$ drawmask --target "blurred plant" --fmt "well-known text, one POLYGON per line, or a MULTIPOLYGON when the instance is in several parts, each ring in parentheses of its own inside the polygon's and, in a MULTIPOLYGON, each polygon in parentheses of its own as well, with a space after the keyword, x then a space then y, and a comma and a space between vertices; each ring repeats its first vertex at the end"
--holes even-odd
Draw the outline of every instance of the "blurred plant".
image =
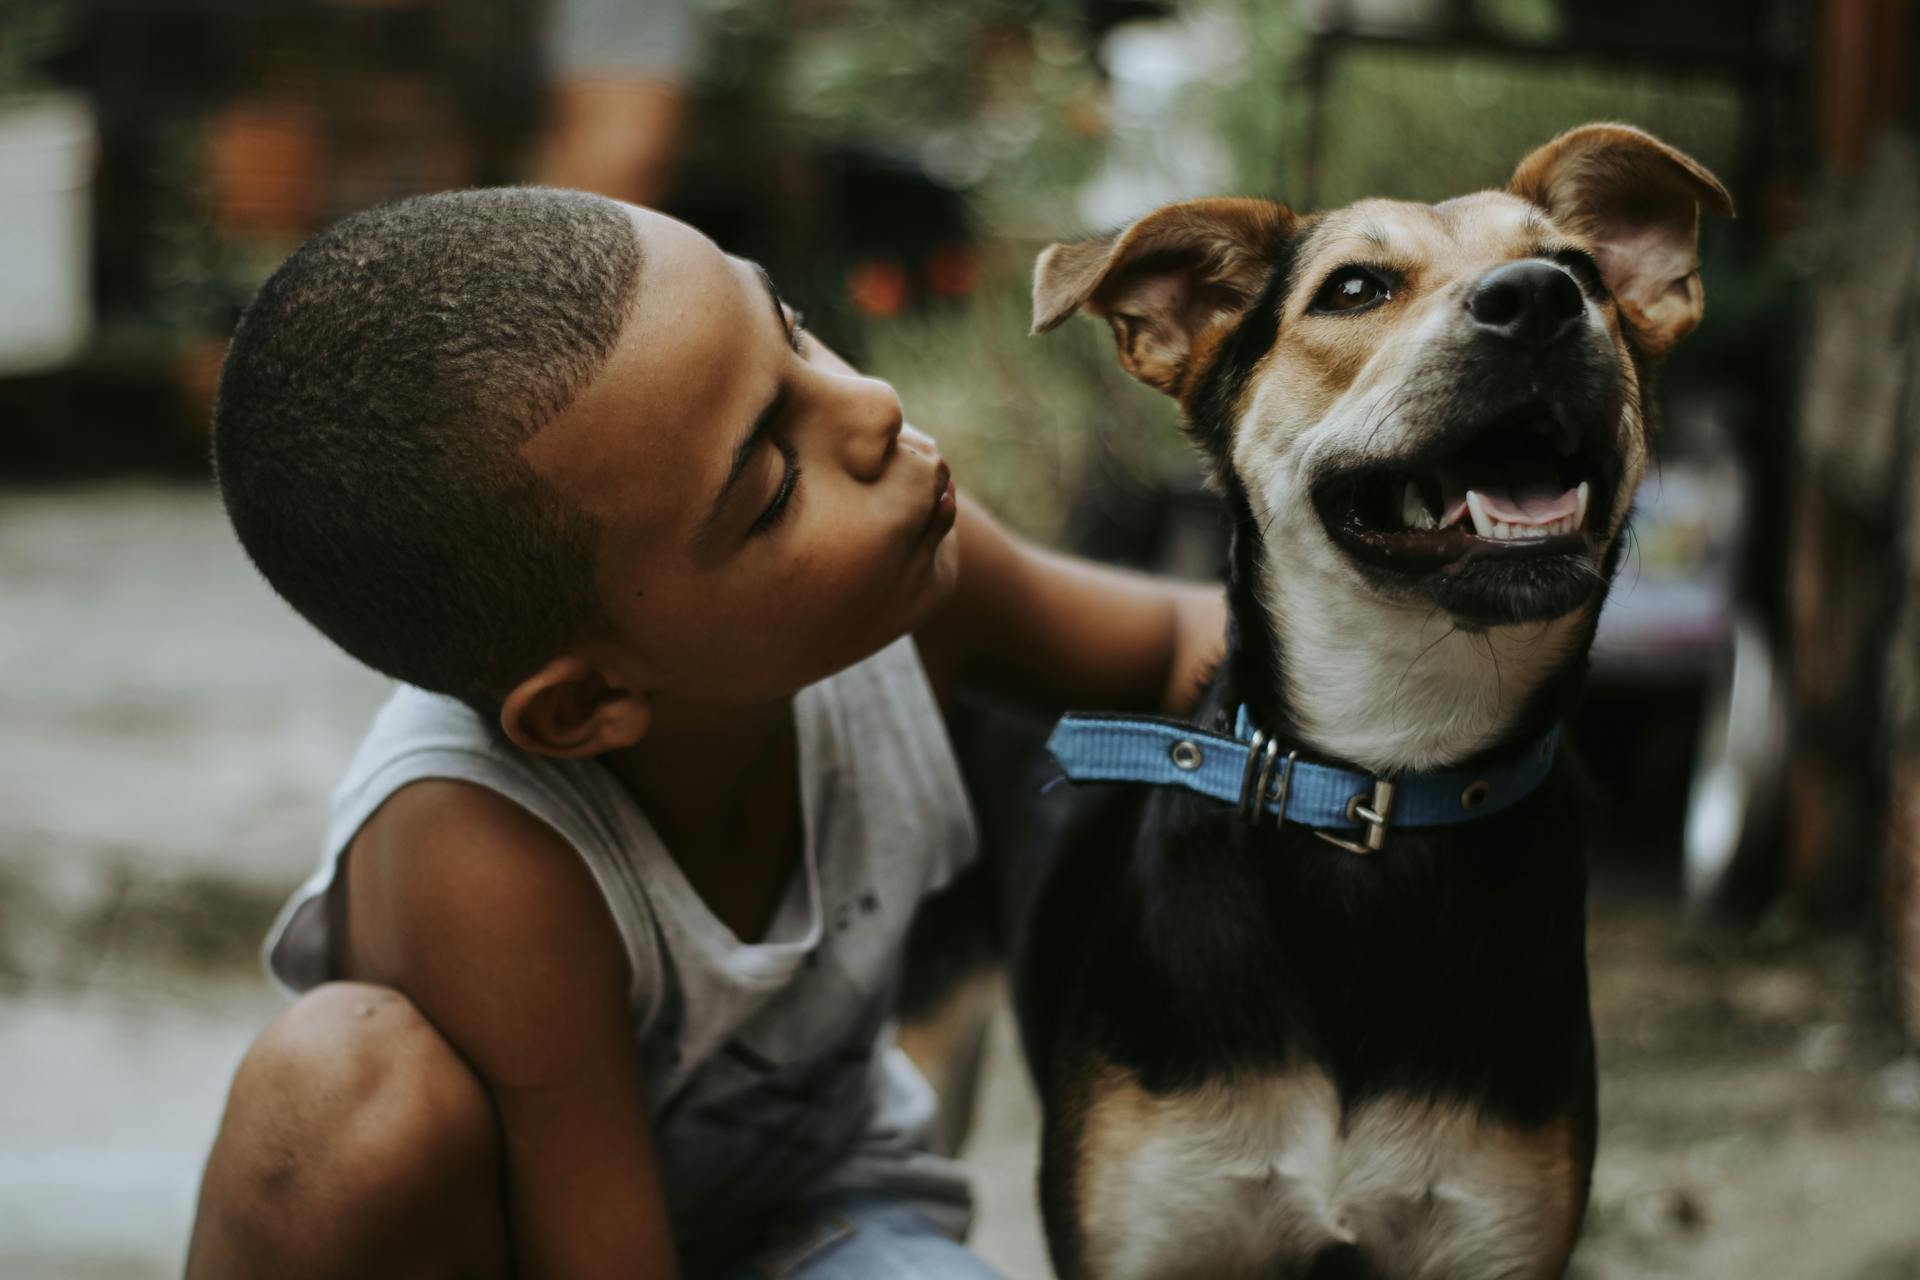
POLYGON ((1564 0, 1477 0, 1473 7, 1476 19, 1493 33, 1521 42, 1544 42, 1557 35, 1562 25, 1561 12, 1564 0))
MULTIPOLYGON (((1321 112, 1323 157, 1315 204, 1335 208, 1367 194, 1428 201, 1501 184, 1526 152, 1565 128, 1595 120, 1623 120, 1651 130, 1712 166, 1730 164, 1738 136, 1740 101, 1732 81, 1703 76, 1684 80, 1574 62, 1540 61, 1505 55, 1354 47, 1334 59, 1321 112)), ((1233 156, 1242 190, 1302 202, 1311 115, 1305 73, 1309 37, 1289 9, 1259 0, 1207 0, 1241 25, 1246 56, 1240 77, 1195 84, 1182 109, 1209 121, 1233 156)), ((1514 38, 1539 39, 1553 32, 1553 9, 1537 0, 1508 0, 1481 14, 1488 26, 1514 38)))
POLYGON ((704 68, 697 88, 701 118, 723 117, 752 121, 762 126, 791 111, 786 63, 793 36, 793 19, 784 0, 703 0, 708 37, 704 68))
POLYGON ((5 0, 4 13, 0 15, 0 99, 53 88, 54 81, 41 69, 71 35, 72 0, 5 0))
POLYGON ((189 345, 206 336, 224 337, 230 334, 247 299, 293 245, 224 233, 212 215, 213 200, 206 163, 208 129, 204 121, 179 118, 156 130, 146 157, 156 201, 151 220, 150 284, 141 297, 138 318, 170 336, 173 341, 189 345))
POLYGON ((910 420, 939 439, 961 483, 1022 532, 1047 541, 1058 537, 1098 454, 1144 487, 1156 487, 1175 471, 1192 471, 1191 455, 1177 428, 1172 402, 1131 379, 1119 369, 1105 325, 1081 320, 1042 337, 1030 337, 1029 252, 1008 245, 993 255, 982 284, 964 308, 923 313, 870 325, 870 365, 895 384, 910 420))
POLYGON ((795 5, 800 18, 789 61, 786 88, 789 105, 815 129, 913 157, 937 180, 970 192, 990 235, 1062 226, 1074 192, 1098 160, 1098 148, 1087 145, 1104 131, 1099 74, 1080 25, 1081 5, 1073 0, 980 0, 964 5, 907 4, 897 0, 825 0, 795 5))

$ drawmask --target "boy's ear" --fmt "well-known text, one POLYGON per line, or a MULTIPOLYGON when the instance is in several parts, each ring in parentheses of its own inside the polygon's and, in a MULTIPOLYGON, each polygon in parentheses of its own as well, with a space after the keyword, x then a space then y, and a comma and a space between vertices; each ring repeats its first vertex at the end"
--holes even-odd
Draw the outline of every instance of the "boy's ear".
POLYGON ((1178 399, 1188 390, 1192 372, 1206 365, 1215 346, 1258 296, 1295 226, 1295 215, 1284 205, 1260 199, 1214 198, 1187 201, 1158 208, 1119 232, 1091 240, 1050 246, 1037 259, 1033 292, 1033 333, 1047 332, 1081 309, 1107 320, 1114 334, 1120 363, 1132 376, 1178 399))
POLYGON ((651 695, 608 678, 602 670, 579 656, 565 656, 552 660, 517 684, 503 699, 500 715, 501 729, 516 746, 533 753, 558 758, 584 758, 633 745, 646 733, 651 717, 651 695))
POLYGON ((1513 172, 1508 191, 1545 209, 1559 225, 1589 240, 1606 286, 1617 302, 1631 339, 1650 356, 1662 357, 1697 325, 1705 308, 1696 255, 1699 210, 1732 217, 1732 198, 1712 173, 1690 157, 1637 128, 1618 124, 1592 124, 1570 130, 1530 153, 1513 172))

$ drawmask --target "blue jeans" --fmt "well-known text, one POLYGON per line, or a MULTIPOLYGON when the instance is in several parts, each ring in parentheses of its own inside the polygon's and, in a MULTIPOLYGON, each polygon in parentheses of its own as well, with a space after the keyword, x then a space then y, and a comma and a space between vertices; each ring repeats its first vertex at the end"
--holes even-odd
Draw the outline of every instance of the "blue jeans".
POLYGON ((1000 1274, 960 1243, 948 1236, 910 1200, 874 1192, 845 1192, 821 1197, 782 1215, 769 1230, 766 1240, 749 1256, 716 1273, 727 1280, 1001 1280, 1000 1274))

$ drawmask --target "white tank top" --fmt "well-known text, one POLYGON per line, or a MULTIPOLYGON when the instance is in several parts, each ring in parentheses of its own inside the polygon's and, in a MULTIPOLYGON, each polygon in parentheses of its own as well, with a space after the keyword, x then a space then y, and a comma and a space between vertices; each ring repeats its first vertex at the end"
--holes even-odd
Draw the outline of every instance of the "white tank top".
POLYGON ((547 823, 585 859, 620 931, 633 975, 629 998, 671 1217, 681 1241, 695 1240, 801 1196, 842 1189, 885 1190, 916 1198, 957 1234, 965 1227, 969 1198, 961 1168, 929 1150, 934 1095, 893 1041, 891 1015, 905 938, 919 901, 967 866, 976 852, 973 820, 940 713, 909 636, 794 696, 805 852, 762 942, 742 943, 701 901, 628 792, 595 760, 554 760, 521 751, 457 700, 401 685, 381 710, 335 795, 322 865, 285 906, 265 944, 267 967, 278 983, 297 993, 327 980, 328 896, 339 859, 363 823, 396 789, 421 779, 455 779, 488 787, 547 823))

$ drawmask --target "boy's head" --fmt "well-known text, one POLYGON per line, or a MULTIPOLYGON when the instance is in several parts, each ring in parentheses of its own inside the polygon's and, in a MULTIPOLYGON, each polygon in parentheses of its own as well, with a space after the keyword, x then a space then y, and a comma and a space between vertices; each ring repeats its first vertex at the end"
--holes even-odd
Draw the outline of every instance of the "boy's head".
POLYGON ((516 743, 548 754, 587 755, 630 744, 665 717, 710 715, 716 706, 776 698, 868 654, 921 620, 953 579, 953 541, 934 512, 939 459, 929 440, 905 427, 891 387, 852 372, 794 327, 762 271, 666 217, 581 193, 506 188, 422 197, 352 217, 312 239, 275 272, 243 317, 222 373, 214 430, 215 469, 239 538, 267 579, 300 612, 355 657, 396 678, 459 697, 498 719, 516 743))

